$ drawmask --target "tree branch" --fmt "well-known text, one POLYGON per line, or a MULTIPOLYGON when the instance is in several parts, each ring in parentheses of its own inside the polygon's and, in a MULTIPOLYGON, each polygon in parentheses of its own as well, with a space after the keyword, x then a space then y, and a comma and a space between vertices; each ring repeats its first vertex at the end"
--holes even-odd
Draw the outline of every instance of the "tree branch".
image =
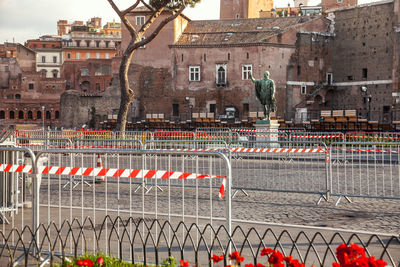
POLYGON ((152 13, 151 17, 147 20, 145 24, 143 25, 139 31, 139 34, 143 34, 152 24, 159 15, 164 11, 165 7, 165 6, 161 8, 152 13))
POLYGON ((153 7, 148 4, 143 0, 139 0, 143 3, 143 5, 149 9, 149 10, 154 12, 154 11, 153 7))
POLYGON ((114 10, 118 15, 120 18, 122 23, 126 26, 132 37, 132 38, 136 39, 137 35, 138 35, 136 30, 126 17, 127 13, 133 9, 138 5, 141 0, 137 0, 137 2, 133 5, 127 9, 125 11, 121 12, 114 2, 113 0, 107 0, 110 4, 114 10))
POLYGON ((157 36, 164 26, 166 26, 169 22, 173 20, 181 14, 186 7, 186 6, 183 0, 182 3, 182 7, 173 15, 167 18, 160 22, 160 23, 157 27, 152 33, 152 34, 145 39, 137 43, 139 46, 142 46, 150 42, 157 36))
POLYGON ((122 13, 122 15, 125 15, 131 11, 136 8, 141 1, 142 0, 137 0, 135 4, 134 4, 120 13, 122 13))

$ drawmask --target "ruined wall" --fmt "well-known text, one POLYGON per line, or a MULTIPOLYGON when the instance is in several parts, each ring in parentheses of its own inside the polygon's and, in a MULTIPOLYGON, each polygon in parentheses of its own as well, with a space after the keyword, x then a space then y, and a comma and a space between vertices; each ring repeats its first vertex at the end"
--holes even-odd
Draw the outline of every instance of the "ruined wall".
POLYGON ((114 83, 113 86, 108 87, 101 95, 91 96, 83 94, 79 91, 75 90, 69 90, 62 94, 60 100, 60 124, 65 128, 71 128, 82 127, 82 125, 88 123, 88 110, 95 106, 96 112, 96 116, 102 121, 107 119, 107 115, 115 113, 115 110, 119 108, 120 96, 120 90, 114 83))
POLYGON ((338 88, 334 93, 337 97, 333 100, 332 106, 339 109, 354 108, 356 102, 359 109, 359 115, 365 116, 370 106, 363 103, 365 95, 360 90, 361 86, 365 86, 372 98, 371 105, 371 120, 389 121, 390 111, 392 103, 392 81, 393 57, 394 53, 393 40, 396 34, 394 30, 395 21, 393 2, 371 4, 340 10, 334 12, 335 28, 334 27, 335 37, 331 48, 332 60, 332 67, 334 71, 334 80, 338 88))

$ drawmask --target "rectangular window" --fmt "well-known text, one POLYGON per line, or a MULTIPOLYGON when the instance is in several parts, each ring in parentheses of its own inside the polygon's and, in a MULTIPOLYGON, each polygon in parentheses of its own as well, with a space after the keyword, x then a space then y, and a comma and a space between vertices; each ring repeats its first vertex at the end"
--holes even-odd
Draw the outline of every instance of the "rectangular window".
POLYGON ((252 65, 243 65, 242 68, 242 80, 246 80, 250 79, 249 74, 252 70, 252 65))
POLYGON ((136 16, 136 25, 144 25, 145 23, 145 16, 136 16))
POLYGON ((179 104, 174 104, 172 105, 173 111, 173 116, 178 117, 179 115, 179 104))
POLYGON ((226 64, 217 64, 216 67, 216 84, 219 85, 225 85, 227 81, 226 76, 226 68, 227 68, 226 64))
POLYGON ((28 86, 29 89, 32 90, 34 89, 34 84, 33 83, 29 83, 28 86))
POLYGON ((327 85, 332 85, 333 83, 333 74, 331 73, 327 73, 327 85))
POLYGON ((68 60, 69 59, 71 59, 71 54, 69 52, 67 55, 68 60))
POLYGON ((46 57, 44 56, 42 56, 42 63, 45 63, 46 61, 46 57))
POLYGON ((100 59, 100 53, 96 53, 96 59, 100 59))
POLYGON ((189 66, 189 81, 200 81, 200 66, 189 66))
POLYGON ((76 54, 76 59, 80 59, 80 53, 78 51, 76 54))
POLYGON ((215 115, 216 111, 216 104, 210 104, 209 107, 209 111, 210 113, 214 113, 215 115))
POLYGON ((105 56, 106 59, 109 59, 109 53, 106 53, 105 56))
POLYGON ((368 69, 367 68, 363 68, 362 71, 362 78, 367 78, 368 74, 368 69))
POLYGON ((53 63, 57 63, 57 57, 55 56, 53 56, 53 63))
POLYGON ((90 59, 90 53, 86 53, 86 59, 90 59))
POLYGON ((249 104, 248 103, 244 103, 243 106, 243 114, 247 114, 249 111, 249 104))
POLYGON ((301 88, 301 94, 304 95, 307 93, 307 89, 306 85, 302 85, 301 88))
POLYGON ((7 72, 9 71, 9 66, 7 65, 5 66, 4 67, 4 71, 7 72))

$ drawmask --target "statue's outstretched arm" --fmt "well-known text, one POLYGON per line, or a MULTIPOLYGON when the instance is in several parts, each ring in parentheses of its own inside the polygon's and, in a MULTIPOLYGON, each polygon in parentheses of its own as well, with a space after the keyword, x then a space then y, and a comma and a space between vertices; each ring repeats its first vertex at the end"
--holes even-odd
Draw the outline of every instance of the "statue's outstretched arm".
POLYGON ((249 71, 249 76, 253 83, 256 81, 252 75, 252 73, 253 72, 249 71))

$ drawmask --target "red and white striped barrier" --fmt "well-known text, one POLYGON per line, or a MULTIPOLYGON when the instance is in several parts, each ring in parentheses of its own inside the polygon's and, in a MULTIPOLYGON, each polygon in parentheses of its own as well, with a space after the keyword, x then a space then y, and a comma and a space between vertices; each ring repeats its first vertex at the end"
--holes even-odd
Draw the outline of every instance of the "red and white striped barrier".
POLYGON ((324 139, 339 138, 343 139, 343 135, 337 134, 339 135, 302 135, 294 136, 296 135, 291 135, 291 137, 296 138, 313 138, 324 139))
POLYGON ((353 136, 350 135, 346 136, 346 138, 355 139, 400 139, 400 137, 388 136, 353 136))
MULTIPOLYGON (((40 166, 42 167, 38 167, 38 174, 68 175, 77 175, 86 176, 122 178, 135 178, 158 179, 190 179, 221 178, 226 179, 226 176, 214 176, 203 174, 199 174, 183 172, 156 170, 127 169, 105 168, 95 168, 73 167, 40 166)), ((32 165, 23 165, 1 164, 0 162, 0 172, 25 173, 32 173, 32 165)), ((221 198, 224 196, 225 188, 225 182, 224 180, 219 190, 219 194, 221 198)))
POLYGON ((324 149, 320 148, 233 148, 232 147, 231 152, 239 153, 244 152, 244 153, 253 152, 277 153, 326 153, 328 152, 324 149))

